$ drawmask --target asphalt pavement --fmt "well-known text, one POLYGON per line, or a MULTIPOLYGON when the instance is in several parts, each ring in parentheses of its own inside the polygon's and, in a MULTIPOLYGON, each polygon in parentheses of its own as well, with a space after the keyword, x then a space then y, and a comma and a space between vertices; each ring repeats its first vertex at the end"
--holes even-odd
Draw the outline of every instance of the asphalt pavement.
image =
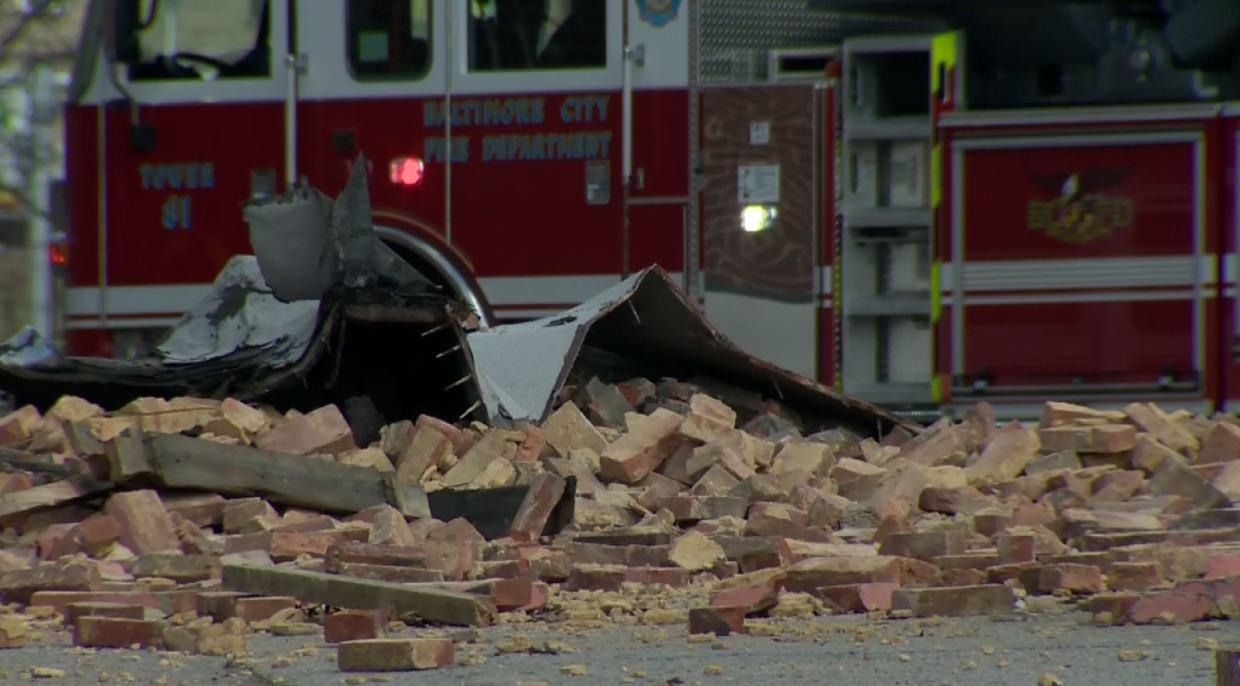
MULTIPOLYGON (((1050 616, 1013 615, 998 620, 987 618, 876 620, 857 616, 753 622, 755 632, 776 634, 690 639, 684 626, 605 625, 597 630, 542 623, 500 626, 478 631, 471 642, 457 643, 457 666, 427 672, 345 674, 335 668, 335 649, 322 643, 322 635, 293 637, 250 636, 250 656, 239 660, 188 656, 145 650, 88 650, 72 648, 65 633, 20 649, 0 651, 0 683, 195 685, 199 684, 308 686, 371 683, 514 685, 522 682, 556 684, 739 684, 769 686, 812 684, 990 686, 1013 684, 1037 685, 1045 673, 1066 686, 1202 685, 1214 683, 1212 644, 1240 644, 1240 622, 1210 622, 1183 626, 1097 627, 1085 624, 1085 614, 1075 612, 1050 616), (33 667, 64 670, 63 676, 30 678, 33 667), (543 652, 506 652, 532 644, 543 652)), ((444 630, 407 628, 394 636, 442 635, 444 630)))

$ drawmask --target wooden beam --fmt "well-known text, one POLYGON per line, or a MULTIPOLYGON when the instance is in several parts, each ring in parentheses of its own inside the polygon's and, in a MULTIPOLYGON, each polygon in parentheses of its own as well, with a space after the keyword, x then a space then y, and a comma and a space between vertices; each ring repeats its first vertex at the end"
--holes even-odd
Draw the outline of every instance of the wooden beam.
POLYGON ((287 505, 327 512, 353 513, 378 504, 391 504, 408 517, 428 518, 431 514, 425 492, 418 486, 395 483, 394 474, 313 457, 286 454, 239 446, 223 444, 174 434, 150 436, 149 464, 152 472, 165 487, 211 491, 231 495, 256 495, 287 505))
POLYGON ((263 595, 291 595, 302 601, 352 609, 388 609, 394 616, 415 615, 426 621, 453 625, 476 626, 490 625, 494 620, 495 606, 489 597, 431 587, 409 585, 267 566, 233 565, 223 565, 223 589, 263 595))

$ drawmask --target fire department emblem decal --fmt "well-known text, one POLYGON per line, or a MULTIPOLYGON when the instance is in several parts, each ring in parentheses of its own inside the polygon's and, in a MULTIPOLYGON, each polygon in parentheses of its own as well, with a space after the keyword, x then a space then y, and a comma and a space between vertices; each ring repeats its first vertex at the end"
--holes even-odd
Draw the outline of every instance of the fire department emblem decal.
POLYGON ((656 27, 662 27, 676 18, 682 0, 636 0, 637 7, 641 18, 656 27))
POLYGON ((1051 237, 1064 242, 1077 244, 1091 241, 1130 227, 1133 221, 1133 198, 1105 192, 1122 184, 1130 173, 1131 169, 1108 169, 1093 167, 1080 172, 1041 174, 1028 169, 1029 176, 1040 189, 1057 195, 1052 199, 1030 199, 1027 209, 1027 225, 1030 230, 1043 230, 1051 237))

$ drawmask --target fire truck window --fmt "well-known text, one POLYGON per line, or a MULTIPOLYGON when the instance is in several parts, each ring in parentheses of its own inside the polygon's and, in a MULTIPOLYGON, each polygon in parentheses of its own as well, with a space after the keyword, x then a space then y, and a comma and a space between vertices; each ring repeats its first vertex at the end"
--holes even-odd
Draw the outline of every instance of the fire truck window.
POLYGON ((606 3, 602 0, 469 0, 468 58, 470 71, 486 71, 604 67, 606 63, 606 3))
POLYGON ((430 0, 348 0, 346 21, 348 62, 354 77, 360 80, 391 78, 420 78, 426 74, 430 65, 430 0))
POLYGON ((270 15, 269 0, 213 0, 209 2, 194 0, 137 0, 140 24, 135 31, 141 60, 129 66, 129 77, 134 80, 171 79, 258 78, 270 76, 270 15))

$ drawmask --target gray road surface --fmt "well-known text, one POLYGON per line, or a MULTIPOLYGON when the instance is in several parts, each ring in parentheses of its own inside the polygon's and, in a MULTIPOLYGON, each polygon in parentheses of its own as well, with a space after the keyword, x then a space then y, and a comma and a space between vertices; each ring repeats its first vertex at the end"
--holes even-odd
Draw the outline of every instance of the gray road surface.
MULTIPOLYGON (((1003 622, 985 618, 871 621, 861 616, 787 621, 778 636, 737 636, 703 642, 689 642, 684 627, 612 626, 597 630, 569 631, 543 624, 495 627, 481 632, 479 641, 458 644, 458 663, 478 655, 486 661, 428 672, 348 675, 335 669, 335 651, 318 636, 296 637, 251 636, 251 657, 239 665, 222 658, 176 656, 150 651, 86 651, 70 647, 65 636, 17 650, 0 651, 0 683, 189 685, 193 684, 319 686, 355 683, 513 685, 521 681, 543 681, 549 684, 738 684, 767 686, 806 684, 992 686, 1012 684, 1034 685, 1043 673, 1055 674, 1065 686, 1213 685, 1213 653, 1197 646, 1199 639, 1215 639, 1223 644, 1240 643, 1240 622, 1201 623, 1190 626, 1100 628, 1081 625, 1081 614, 1010 618, 1003 622), (578 651, 570 654, 497 654, 497 646, 515 634, 567 643, 578 651), (64 678, 31 680, 23 673, 34 665, 66 670, 64 678), (586 664, 587 677, 562 675, 562 666, 586 664), (1145 652, 1143 660, 1121 661, 1120 651, 1145 652)), ((426 632, 409 628, 397 635, 413 637, 426 632)))

